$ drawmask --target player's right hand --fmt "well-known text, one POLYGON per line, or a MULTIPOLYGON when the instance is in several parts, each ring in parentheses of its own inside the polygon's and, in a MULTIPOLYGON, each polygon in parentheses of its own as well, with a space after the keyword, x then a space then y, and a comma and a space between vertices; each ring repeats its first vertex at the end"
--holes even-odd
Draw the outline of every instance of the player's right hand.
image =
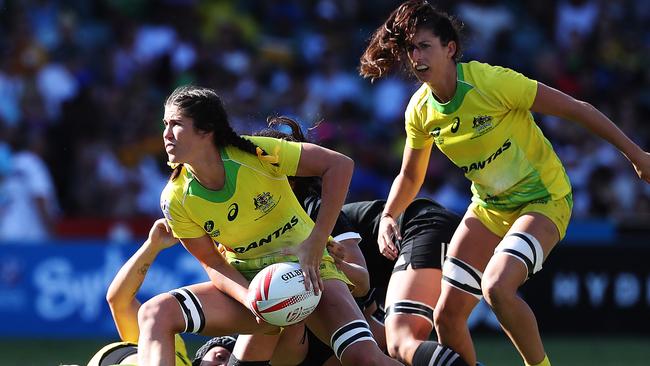
POLYGON ((178 243, 178 239, 174 237, 170 227, 167 222, 165 218, 161 218, 156 220, 152 226, 149 233, 149 241, 161 250, 170 247, 175 244, 178 243))
POLYGON ((383 256, 391 260, 395 260, 398 255, 398 249, 394 242, 397 240, 402 240, 399 230, 399 226, 393 217, 385 214, 381 219, 379 228, 378 239, 378 249, 383 256))

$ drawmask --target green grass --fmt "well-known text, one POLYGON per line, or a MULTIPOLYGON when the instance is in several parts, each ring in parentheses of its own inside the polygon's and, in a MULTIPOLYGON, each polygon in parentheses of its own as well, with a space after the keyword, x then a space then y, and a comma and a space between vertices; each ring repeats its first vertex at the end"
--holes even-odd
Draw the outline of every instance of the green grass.
MULTIPOLYGON (((650 365, 650 337, 626 336, 616 337, 594 336, 545 336, 544 340, 547 351, 554 366, 594 366, 645 366, 650 365)), ((100 340, 27 340, 1 339, 0 344, 0 351, 3 356, 0 365, 12 366, 81 365, 85 365, 94 353, 108 342, 100 340)), ((495 366, 524 365, 514 348, 506 337, 502 334, 475 336, 475 342, 479 359, 487 366, 495 366)), ((200 345, 200 339, 195 339, 187 342, 188 350, 191 355, 200 345)))
MULTIPOLYGON (((548 355, 553 366, 646 366, 650 365, 650 337, 626 336, 573 336, 564 335, 560 336, 544 336, 543 341, 548 355)), ((475 343, 479 360, 487 366, 516 365, 524 365, 516 350, 504 334, 496 334, 489 336, 474 337, 475 343)))

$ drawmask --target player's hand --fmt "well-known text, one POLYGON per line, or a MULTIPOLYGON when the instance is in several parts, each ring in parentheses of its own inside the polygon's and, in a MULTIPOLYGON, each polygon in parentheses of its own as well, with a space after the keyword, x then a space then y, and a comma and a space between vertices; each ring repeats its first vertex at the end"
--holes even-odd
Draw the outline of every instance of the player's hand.
POLYGON ((402 240, 399 228, 395 220, 392 216, 384 215, 381 219, 379 228, 378 239, 378 249, 383 256, 391 260, 396 260, 398 253, 398 249, 395 244, 396 240, 402 240))
POLYGON ((633 165, 636 172, 639 177, 646 182, 650 184, 650 153, 644 151, 638 158, 633 161, 633 165))
POLYGON ((346 247, 342 244, 335 240, 331 239, 330 239, 327 244, 327 249, 329 253, 333 258, 335 261, 344 261, 346 257, 346 247))
POLYGON ((322 280, 320 276, 320 263, 323 255, 322 248, 318 243, 313 241, 309 238, 296 247, 284 248, 282 252, 286 255, 297 255, 301 268, 302 267, 306 290, 309 290, 313 288, 314 293, 317 294, 322 290, 323 286, 322 280))
POLYGON ((166 219, 162 218, 155 221, 150 230, 149 235, 149 240, 151 244, 155 246, 160 250, 170 247, 175 244, 178 243, 178 239, 174 237, 166 219))

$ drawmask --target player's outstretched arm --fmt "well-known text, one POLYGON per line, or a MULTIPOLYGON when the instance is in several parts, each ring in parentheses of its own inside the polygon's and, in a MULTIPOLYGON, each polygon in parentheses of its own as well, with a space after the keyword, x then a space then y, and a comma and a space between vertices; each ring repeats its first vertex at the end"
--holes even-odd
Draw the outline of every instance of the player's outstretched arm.
POLYGON ((106 297, 109 306, 120 337, 124 341, 136 343, 139 336, 139 331, 137 317, 138 310, 141 304, 135 297, 144 280, 148 270, 160 251, 173 245, 179 241, 173 236, 169 227, 164 219, 158 219, 151 228, 147 239, 142 245, 120 269, 109 286, 106 297))
POLYGON ((650 183, 650 154, 642 149, 627 136, 605 115, 590 104, 586 102, 578 100, 562 92, 551 87, 547 86, 542 83, 538 83, 538 90, 535 99, 531 108, 532 111, 556 116, 579 123, 590 131, 604 139, 620 150, 633 165, 640 178, 650 183))

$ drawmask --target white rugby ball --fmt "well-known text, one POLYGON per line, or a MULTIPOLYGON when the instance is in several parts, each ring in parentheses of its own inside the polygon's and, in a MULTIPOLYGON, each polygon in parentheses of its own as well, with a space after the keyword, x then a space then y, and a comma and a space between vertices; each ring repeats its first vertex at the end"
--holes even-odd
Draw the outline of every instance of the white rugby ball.
POLYGON ((321 296, 321 292, 316 296, 312 290, 305 290, 303 273, 299 263, 284 262, 270 265, 258 272, 249 285, 248 298, 249 307, 256 316, 271 324, 278 326, 285 326, 297 323, 305 319, 317 306, 321 296))

